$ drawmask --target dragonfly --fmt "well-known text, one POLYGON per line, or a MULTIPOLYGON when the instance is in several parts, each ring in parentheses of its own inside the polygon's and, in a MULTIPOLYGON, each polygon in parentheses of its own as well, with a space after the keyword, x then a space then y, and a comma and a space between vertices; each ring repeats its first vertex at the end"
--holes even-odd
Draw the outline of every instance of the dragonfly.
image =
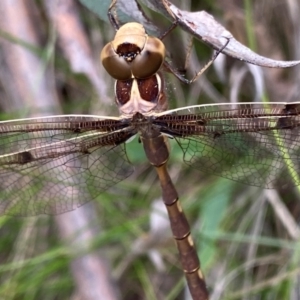
POLYGON ((184 162, 190 167, 249 185, 273 188, 279 185, 299 185, 300 137, 299 131, 300 121, 300 102, 262 103, 249 103, 197 105, 168 110, 168 101, 164 89, 164 78, 161 72, 161 68, 165 61, 165 47, 160 39, 147 35, 142 25, 138 23, 127 23, 119 28, 114 39, 104 47, 101 53, 101 60, 104 67, 115 80, 115 100, 120 112, 119 117, 90 115, 63 115, 12 120, 0 122, 0 177, 1 181, 0 202, 0 215, 26 216, 44 214, 60 214, 74 209, 93 199, 98 198, 100 194, 130 176, 134 172, 126 151, 128 143, 137 135, 150 163, 156 171, 161 187, 163 201, 167 209, 173 235, 176 242, 182 266, 193 300, 203 300, 209 298, 204 275, 200 267, 200 263, 190 231, 189 223, 179 203, 179 197, 168 171, 167 164, 170 153, 169 139, 176 141, 182 150, 184 162))

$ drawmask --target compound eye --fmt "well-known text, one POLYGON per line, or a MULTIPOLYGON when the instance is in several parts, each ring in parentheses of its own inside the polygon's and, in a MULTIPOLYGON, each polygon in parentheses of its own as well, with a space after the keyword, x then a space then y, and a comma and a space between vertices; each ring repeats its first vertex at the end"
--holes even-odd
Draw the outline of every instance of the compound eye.
POLYGON ((102 64, 111 77, 118 80, 126 80, 131 78, 132 76, 131 67, 125 59, 117 54, 112 45, 112 43, 107 43, 103 49, 102 49, 100 57, 102 64))
POLYGON ((157 73, 164 61, 165 57, 165 47, 163 43, 157 38, 153 37, 148 37, 144 47, 142 50, 135 58, 132 62, 131 70, 134 77, 141 79, 149 77, 157 73))

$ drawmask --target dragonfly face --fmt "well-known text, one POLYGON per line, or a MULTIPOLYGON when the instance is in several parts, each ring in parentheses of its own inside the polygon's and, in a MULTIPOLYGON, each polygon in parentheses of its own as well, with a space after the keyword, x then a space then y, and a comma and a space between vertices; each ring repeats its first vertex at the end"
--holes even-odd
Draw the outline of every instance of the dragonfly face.
POLYGON ((132 78, 136 78, 140 79, 147 78, 157 73, 164 61, 165 55, 165 48, 163 43, 158 38, 147 35, 143 26, 137 23, 128 23, 119 28, 113 41, 107 44, 103 49, 100 56, 103 65, 107 72, 114 78, 118 80, 127 80, 132 78))

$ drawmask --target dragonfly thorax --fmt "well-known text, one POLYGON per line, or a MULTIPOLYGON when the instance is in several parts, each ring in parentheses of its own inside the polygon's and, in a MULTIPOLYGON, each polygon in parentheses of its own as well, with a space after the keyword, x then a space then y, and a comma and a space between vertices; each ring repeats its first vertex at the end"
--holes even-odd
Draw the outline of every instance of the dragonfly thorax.
POLYGON ((116 81, 115 88, 116 102, 119 108, 121 115, 127 116, 131 116, 138 112, 144 114, 153 114, 167 109, 167 104, 163 90, 163 82, 161 77, 158 73, 148 78, 142 79, 132 78, 128 80, 123 81, 119 80, 116 81))

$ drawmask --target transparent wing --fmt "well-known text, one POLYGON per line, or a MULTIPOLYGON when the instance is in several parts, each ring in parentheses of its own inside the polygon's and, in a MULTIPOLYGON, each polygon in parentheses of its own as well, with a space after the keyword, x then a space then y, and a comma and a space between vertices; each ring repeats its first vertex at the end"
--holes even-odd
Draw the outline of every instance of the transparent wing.
MULTIPOLYGON (((293 147, 286 148, 286 145, 279 146, 278 142, 270 132, 260 133, 245 133, 237 132, 222 135, 218 137, 213 137, 205 134, 200 137, 192 137, 185 139, 177 139, 184 153, 184 162, 190 166, 208 174, 214 174, 220 176, 249 185, 268 188, 273 188, 279 185, 300 185, 298 176, 300 173, 300 153, 299 148, 300 144, 298 131, 297 137, 293 142, 293 147)), ((283 134, 278 138, 286 142, 290 139, 290 134, 286 135, 283 134)))
POLYGON ((125 146, 122 142, 131 136, 130 132, 122 133, 122 129, 116 132, 107 132, 97 124, 87 122, 93 118, 81 120, 80 131, 75 123, 76 130, 68 128, 70 120, 66 123, 57 124, 58 118, 52 118, 38 121, 40 127, 38 131, 26 132, 26 130, 37 128, 37 122, 31 120, 19 122, 16 126, 13 122, 0 125, 0 214, 19 215, 24 216, 42 214, 57 214, 72 210, 81 205, 95 198, 102 192, 129 176, 134 171, 127 158, 125 146))
POLYGON ((220 176, 249 185, 270 188, 281 186, 300 185, 299 175, 300 171, 300 103, 281 104, 275 103, 267 104, 255 104, 232 104, 201 106, 177 110, 175 115, 160 117, 159 121, 164 120, 165 122, 162 130, 171 135, 175 135, 177 141, 184 153, 184 161, 190 166, 206 173, 220 176), (178 120, 173 122, 173 118, 178 120))

